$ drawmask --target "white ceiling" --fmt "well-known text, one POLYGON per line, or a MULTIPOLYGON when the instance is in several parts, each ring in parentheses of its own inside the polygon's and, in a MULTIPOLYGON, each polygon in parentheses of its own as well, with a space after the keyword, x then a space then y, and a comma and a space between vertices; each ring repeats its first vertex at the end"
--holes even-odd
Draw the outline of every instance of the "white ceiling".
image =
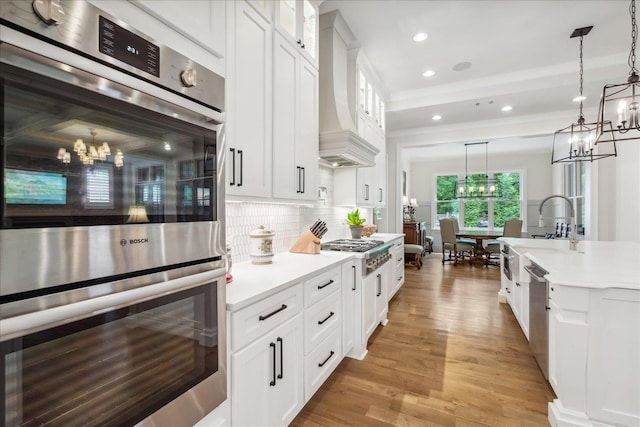
MULTIPOLYGON (((392 140, 414 135, 406 146, 419 146, 444 142, 446 138, 426 135, 440 135, 445 130, 484 128, 484 131, 460 132, 460 139, 497 139, 495 129, 508 124, 512 130, 506 136, 529 136, 532 126, 522 126, 518 135, 518 122, 530 123, 541 118, 549 125, 548 135, 578 119, 578 104, 571 101, 579 92, 579 38, 569 38, 574 29, 594 25, 593 29, 584 39, 584 71, 585 119, 594 122, 598 101, 604 84, 625 82, 629 69, 627 62, 631 40, 631 27, 628 0, 562 0, 440 1, 326 0, 320 5, 321 14, 338 8, 381 82, 387 109, 387 137, 392 140), (417 44, 411 37, 420 30, 430 34, 426 41, 417 44), (463 71, 454 71, 453 66, 470 61, 471 67, 463 71), (426 69, 435 70, 435 76, 428 78, 421 76, 426 69), (506 104, 514 107, 509 113, 499 109, 506 104), (444 118, 437 122, 430 119, 437 113, 444 118)), ((551 144, 552 138, 534 138, 522 147, 538 144, 551 144)), ((492 144, 492 151, 499 150, 499 144, 492 144)))

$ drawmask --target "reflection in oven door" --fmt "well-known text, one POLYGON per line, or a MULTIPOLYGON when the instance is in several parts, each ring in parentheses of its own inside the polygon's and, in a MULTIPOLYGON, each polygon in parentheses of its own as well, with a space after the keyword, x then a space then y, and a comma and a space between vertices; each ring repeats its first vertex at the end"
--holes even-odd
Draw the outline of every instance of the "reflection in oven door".
MULTIPOLYGON (((87 317, 41 330, 30 317, 48 318, 46 310, 22 317, 24 326, 33 326, 38 331, 2 340, 0 345, 3 362, 0 367, 3 425, 11 427, 37 425, 127 426, 136 424, 208 379, 208 393, 213 396, 218 388, 226 386, 223 376, 225 351, 219 346, 225 336, 218 336, 224 329, 224 309, 220 317, 218 299, 225 282, 219 277, 212 281, 146 299, 96 311, 87 317)), ((82 310, 83 301, 64 311, 82 310)), ((115 301, 111 295, 99 304, 108 305, 115 301)), ((5 319, 2 334, 13 328, 5 319)), ((194 412, 186 403, 173 411, 187 410, 194 412)), ((198 415, 188 421, 193 425, 203 414, 198 415)), ((162 419, 169 420, 171 415, 163 414, 162 419)), ((153 289, 145 291, 150 296, 153 289)))
MULTIPOLYGON (((0 52, 0 76, 3 132, 0 176, 4 182, 0 210, 0 247, 5 254, 0 259, 1 296, 50 287, 102 279, 111 276, 217 258, 224 254, 221 206, 223 195, 218 192, 219 160, 217 154, 220 126, 206 123, 193 124, 87 90, 87 86, 107 84, 104 80, 76 69, 75 78, 86 82, 80 87, 13 65, 21 59, 53 74, 62 64, 3 43, 0 52), (40 253, 36 259, 27 254, 40 253), (48 271, 45 278, 40 271, 48 271)), ((187 114, 178 107, 110 82, 110 88, 145 103, 155 103, 164 111, 175 111, 176 116, 187 114)))

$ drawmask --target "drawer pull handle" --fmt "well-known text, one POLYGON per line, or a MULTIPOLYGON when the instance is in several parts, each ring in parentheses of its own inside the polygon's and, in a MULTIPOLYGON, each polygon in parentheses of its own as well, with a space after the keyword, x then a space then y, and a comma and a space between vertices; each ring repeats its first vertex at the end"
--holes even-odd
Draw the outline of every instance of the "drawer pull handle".
POLYGON ((318 325, 321 325, 331 318, 335 313, 334 312, 330 312, 330 313, 325 319, 318 321, 318 325))
POLYGON ((279 379, 283 379, 283 339, 280 337, 278 337, 276 341, 280 343, 280 372, 277 377, 279 379))
POLYGON ((353 278, 353 284, 352 291, 356 291, 356 267, 354 266, 352 266, 353 278))
POLYGON ((330 351, 330 355, 321 363, 318 364, 318 367, 323 367, 331 358, 335 353, 334 351, 330 351))
POLYGON ((319 290, 324 288, 330 285, 335 282, 333 280, 329 280, 326 284, 322 285, 318 285, 317 288, 319 290))
POLYGON ((274 315, 286 309, 288 305, 282 304, 282 306, 274 311, 266 315, 261 315, 259 316, 259 320, 261 321, 265 320, 274 315))
POLYGON ((276 347, 275 343, 271 342, 270 347, 272 348, 273 362, 273 377, 272 381, 269 382, 270 386, 275 386, 276 384, 276 347))

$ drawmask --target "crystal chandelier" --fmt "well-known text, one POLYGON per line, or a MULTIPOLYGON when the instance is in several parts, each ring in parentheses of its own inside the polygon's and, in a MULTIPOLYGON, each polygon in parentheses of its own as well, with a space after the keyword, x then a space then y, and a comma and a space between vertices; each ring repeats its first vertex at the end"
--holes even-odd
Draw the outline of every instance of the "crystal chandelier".
MULTIPOLYGON (((615 136, 611 134, 613 144, 609 146, 605 145, 596 148, 595 144, 597 127, 597 123, 585 123, 585 119, 583 113, 583 102, 584 98, 583 93, 583 37, 590 33, 592 26, 575 29, 572 33, 570 38, 580 37, 580 78, 579 95, 578 99, 580 103, 578 120, 569 126, 555 132, 554 134, 552 154, 552 164, 557 163, 563 163, 589 161, 590 162, 608 157, 614 157, 617 155, 615 143, 615 136), (565 147, 568 147, 568 155, 565 155, 565 147), (566 140, 569 145, 564 145, 566 140)), ((611 121, 608 121, 602 125, 611 130, 612 128, 611 121)))
POLYGON ((491 198, 497 196, 495 179, 490 179, 488 175, 488 141, 483 142, 465 143, 465 177, 463 180, 459 180, 453 196, 455 198, 491 198), (485 175, 475 175, 469 176, 468 171, 468 146, 472 146, 475 145, 485 145, 485 175))
MULTIPOLYGON (((78 138, 74 144, 73 150, 78 156, 83 165, 92 166, 96 160, 102 161, 106 161, 107 157, 111 155, 111 151, 108 143, 104 142, 96 147, 95 142, 95 137, 97 134, 94 129, 89 128, 92 139, 91 143, 87 146, 82 139, 78 138)), ((69 164, 71 161, 71 154, 64 148, 59 148, 57 158, 65 164, 69 164)), ((119 148, 113 158, 113 162, 116 167, 122 167, 124 164, 124 157, 122 152, 119 148)))
POLYGON ((640 79, 635 64, 635 50, 638 30, 635 15, 635 0, 631 0, 629 11, 631 18, 631 47, 628 62, 630 69, 629 76, 626 83, 605 85, 601 96, 598 115, 596 138, 595 144, 605 143, 626 140, 640 139, 640 123, 639 112, 640 106, 637 93, 640 83, 640 79), (611 123, 616 124, 611 127, 611 123))

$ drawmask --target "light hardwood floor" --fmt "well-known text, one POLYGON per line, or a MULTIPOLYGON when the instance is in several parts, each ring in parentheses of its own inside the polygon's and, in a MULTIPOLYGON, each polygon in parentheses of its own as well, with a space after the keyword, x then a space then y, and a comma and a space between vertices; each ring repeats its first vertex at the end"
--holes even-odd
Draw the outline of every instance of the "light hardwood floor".
POLYGON ((424 265, 421 270, 406 268, 406 282, 389 304, 388 325, 378 327, 369 341, 369 352, 363 361, 345 358, 336 370, 306 405, 291 425, 296 426, 333 426, 342 425, 365 426, 547 426, 547 403, 554 398, 553 391, 539 371, 526 339, 508 305, 498 303, 499 269, 495 267, 441 265, 441 254, 434 253, 424 257, 424 265))

